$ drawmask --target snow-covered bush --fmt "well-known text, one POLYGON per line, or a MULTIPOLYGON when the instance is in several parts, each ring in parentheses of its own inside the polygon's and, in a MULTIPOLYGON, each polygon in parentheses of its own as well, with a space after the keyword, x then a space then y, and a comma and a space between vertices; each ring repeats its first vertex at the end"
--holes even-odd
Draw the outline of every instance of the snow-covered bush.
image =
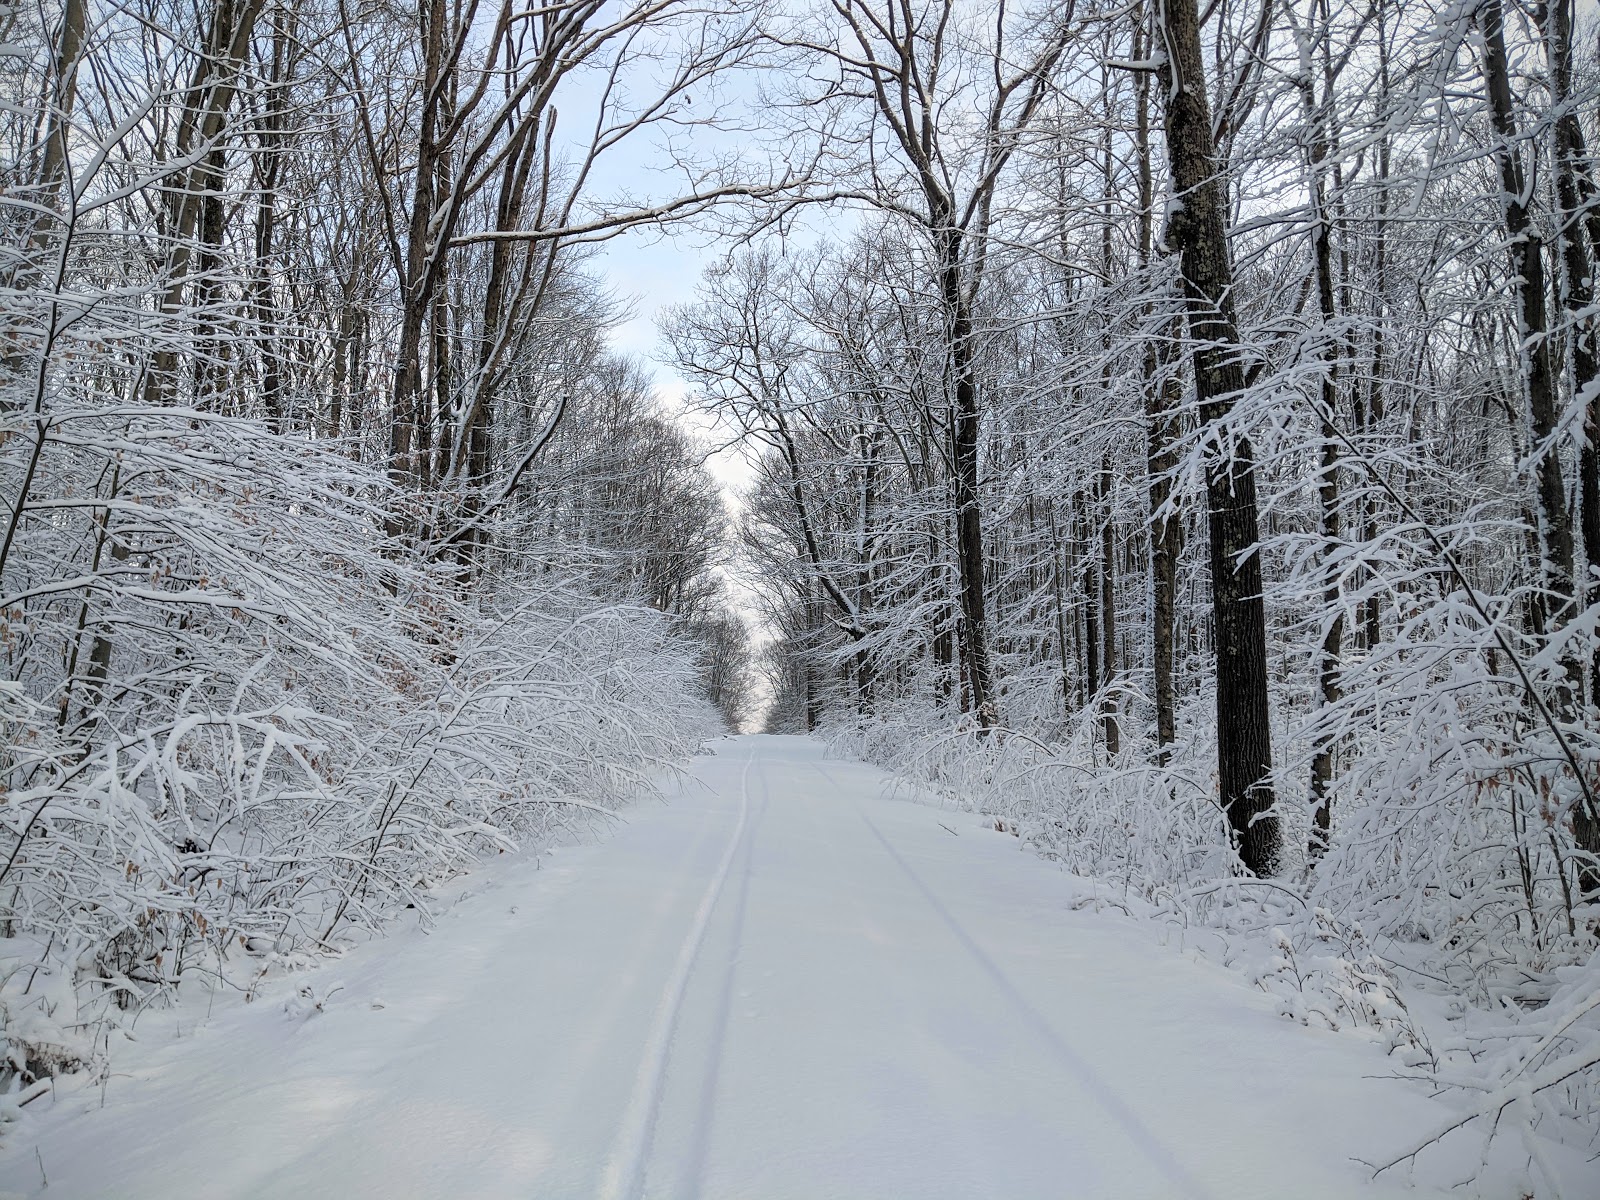
MULTIPOLYGON (((493 250, 450 244, 470 228, 572 210, 587 172, 570 172, 534 137, 545 171, 510 170, 505 186, 544 191, 493 202, 498 170, 465 169, 433 223, 407 209, 434 199, 417 147, 442 96, 410 71, 415 14, 297 6, 21 5, 0 6, 0 412, 0 1089, 104 1058, 106 1031, 191 978, 247 987, 264 966, 340 945, 412 905, 427 920, 429 887, 486 853, 539 842, 616 807, 721 725, 705 696, 711 655, 692 627, 727 615, 705 577, 722 537, 717 497, 686 434, 670 449, 643 378, 606 358, 603 335, 620 308, 555 241, 493 250), (625 449, 657 469, 618 495, 625 449)), ((458 114, 460 135, 493 160, 549 126, 544 111, 467 83, 459 97, 511 105, 493 119, 458 114)), ((463 26, 453 69, 506 81, 497 60, 463 26)), ((545 83, 575 67, 558 44, 516 67, 545 83)), ((721 692, 742 668, 737 628, 722 639, 721 692)), ((654 21, 642 12, 600 34, 599 44, 654 21)))
MULTIPOLYGON (((463 598, 451 568, 398 554, 380 535, 374 503, 387 485, 338 454, 270 432, 258 423, 172 409, 73 415, 50 440, 2 575, 7 622, 0 892, 5 902, 0 993, 11 1070, 29 1077, 96 1058, 95 1035, 117 1008, 137 1009, 190 976, 232 980, 256 957, 332 947, 410 904, 426 912, 428 887, 489 851, 532 843, 622 802, 717 726, 696 685, 695 652, 657 611, 599 600, 550 576, 509 575, 463 598), (74 480, 119 478, 115 492, 79 488, 74 480)), ((12 496, 31 448, 20 430, 5 444, 0 471, 12 496)))
POLYGON ((982 735, 970 720, 910 699, 879 707, 870 718, 835 709, 824 731, 841 751, 863 755, 946 803, 975 810, 1091 882, 1095 897, 1166 927, 1175 938, 1236 967, 1275 998, 1284 1017, 1325 1028, 1365 1031, 1393 1054, 1398 1070, 1472 1092, 1484 1135, 1518 1126, 1593 1129, 1600 1105, 1600 971, 1594 907, 1578 905, 1581 854, 1573 844, 1570 813, 1582 797, 1573 761, 1600 787, 1600 748, 1591 719, 1546 720, 1517 667, 1544 696, 1559 683, 1559 657, 1536 658, 1510 625, 1487 625, 1459 589, 1411 584, 1395 636, 1348 664, 1339 705, 1303 716, 1287 705, 1275 718, 1279 809, 1291 855, 1276 878, 1252 878, 1239 866, 1227 824, 1216 807, 1210 695, 1196 694, 1184 705, 1169 763, 1158 766, 1148 741, 1125 735, 1118 755, 1107 758, 1099 706, 1083 710, 1050 740, 1007 728, 982 735), (1332 841, 1320 854, 1311 851, 1311 821, 1301 774, 1312 744, 1332 731, 1342 748, 1332 841))

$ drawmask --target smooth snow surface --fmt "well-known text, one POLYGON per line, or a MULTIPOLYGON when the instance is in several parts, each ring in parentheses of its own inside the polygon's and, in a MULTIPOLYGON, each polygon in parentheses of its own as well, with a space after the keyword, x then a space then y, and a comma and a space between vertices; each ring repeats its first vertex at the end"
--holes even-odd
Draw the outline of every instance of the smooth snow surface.
MULTIPOLYGON (((1239 976, 1158 942, 1147 926, 1070 904, 1084 886, 975 819, 890 798, 880 771, 831 760, 809 739, 757 737, 723 741, 670 803, 641 804, 610 837, 545 859, 486 865, 434 932, 402 931, 245 1005, 234 1001, 180 1038, 123 1047, 105 1095, 84 1087, 7 1133, 0 1190, 64 1198, 527 1198, 713 1197, 734 1200, 856 1198, 1300 1198, 1419 1194, 1397 1173, 1373 1183, 1358 1161, 1397 1151, 1450 1114, 1411 1085, 1386 1078, 1392 1064, 1361 1038, 1310 1031, 1281 1019, 1239 976), (324 1008, 294 1001, 307 981, 324 1008)), ((1441 1153, 1418 1188, 1470 1174, 1478 1146, 1441 1153)))

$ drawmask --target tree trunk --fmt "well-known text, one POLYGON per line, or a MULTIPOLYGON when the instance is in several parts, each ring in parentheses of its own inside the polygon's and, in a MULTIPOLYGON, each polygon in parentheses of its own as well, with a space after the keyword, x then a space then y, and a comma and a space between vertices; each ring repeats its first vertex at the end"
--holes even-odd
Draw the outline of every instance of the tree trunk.
POLYGON ((1226 197, 1215 153, 1195 0, 1167 0, 1162 11, 1168 63, 1160 72, 1166 87, 1166 140, 1176 201, 1167 236, 1180 254, 1201 419, 1209 426, 1206 472, 1216 660, 1217 731, 1220 802, 1237 837, 1242 865, 1257 875, 1271 874, 1279 864, 1280 832, 1273 805, 1264 608, 1259 555, 1254 551, 1259 538, 1253 450, 1247 438, 1221 428, 1245 384, 1232 297, 1232 266, 1227 242, 1226 197))
POLYGON ((944 261, 941 270, 942 290, 950 325, 949 348, 955 391, 951 433, 952 479, 962 619, 960 633, 973 713, 983 733, 995 727, 1000 719, 993 684, 990 656, 984 573, 985 561, 980 502, 981 408, 972 353, 973 331, 970 307, 961 287, 959 234, 951 230, 941 236, 944 261))
MULTIPOLYGON (((50 92, 45 101, 48 107, 42 157, 38 179, 40 186, 37 202, 40 208, 53 208, 66 175, 69 133, 76 101, 78 68, 86 33, 86 0, 65 0, 56 41, 54 60, 50 77, 50 92)), ((33 225, 31 241, 34 249, 44 249, 48 224, 41 214, 30 219, 33 225)))
POLYGON ((1047 504, 1051 549, 1051 573, 1057 648, 1060 670, 1060 685, 1064 718, 1071 715, 1073 701, 1070 662, 1071 649, 1069 644, 1068 623, 1066 612, 1064 575, 1068 569, 1064 562, 1065 550, 1060 539, 1054 503, 1047 504))
POLYGON ((1497 142, 1495 153, 1502 182, 1502 214, 1508 238, 1512 282, 1518 299, 1520 357, 1536 458, 1537 491, 1545 567, 1538 572, 1552 596, 1547 618, 1552 631, 1569 619, 1573 592, 1574 544, 1559 453, 1552 441, 1559 415, 1547 316, 1543 242, 1529 212, 1530 198, 1518 140, 1500 0, 1484 0, 1475 15, 1484 39, 1482 67, 1497 142))
MULTIPOLYGON (((1100 611, 1103 595, 1096 575, 1097 557, 1091 550, 1085 554, 1081 586, 1084 601, 1082 606, 1084 627, 1082 641, 1084 692, 1083 700, 1086 705, 1097 701, 1102 686, 1101 653, 1104 643, 1101 626, 1100 611)), ((1086 550, 1090 547, 1090 530, 1088 525, 1086 498, 1081 491, 1075 496, 1074 509, 1075 543, 1081 530, 1086 550)))
MULTIPOLYGON (((1578 464, 1580 524, 1588 582, 1583 594, 1586 606, 1600 603, 1600 408, 1600 363, 1597 359, 1592 262, 1582 227, 1587 206, 1581 185, 1588 175, 1587 151, 1581 124, 1570 103, 1571 77, 1571 0, 1554 0, 1544 11, 1552 101, 1560 113, 1554 125, 1556 193, 1559 208, 1558 237, 1562 261, 1563 302, 1570 325, 1569 356, 1575 397, 1586 396, 1578 464)), ((1579 848, 1600 859, 1600 817, 1580 801, 1574 812, 1574 836, 1579 848)), ((1597 637, 1590 655, 1589 704, 1600 709, 1600 641, 1597 637)), ((1600 869, 1588 864, 1580 870, 1580 889, 1587 894, 1600 889, 1600 869)))
MULTIPOLYGON (((1142 358, 1147 445, 1146 450, 1147 499, 1150 534, 1151 611, 1150 638, 1156 724, 1156 764, 1168 765, 1175 736, 1175 618, 1178 562, 1181 554, 1182 521, 1165 511, 1171 498, 1171 473, 1176 465, 1176 424, 1174 414, 1182 398, 1177 379, 1169 372, 1164 374, 1162 358, 1152 332, 1147 332, 1142 358)), ((1154 258, 1154 176, 1150 141, 1149 74, 1141 71, 1136 77, 1136 136, 1138 152, 1140 266, 1146 273, 1145 288, 1155 286, 1149 274, 1154 258)), ((1141 9, 1135 24, 1132 59, 1139 62, 1149 56, 1144 30, 1147 13, 1141 9)), ((1146 300, 1142 310, 1147 326, 1154 318, 1155 305, 1146 300)))
MULTIPOLYGON (((1323 330, 1323 371, 1320 389, 1321 454, 1318 494, 1324 557, 1333 554, 1342 542, 1339 476, 1340 457, 1335 420, 1339 403, 1339 352, 1332 333, 1339 317, 1332 259, 1332 226, 1325 187, 1325 166, 1332 149, 1331 79, 1318 106, 1312 79, 1308 75, 1300 81, 1304 117, 1313 131, 1309 155, 1309 207, 1315 287, 1323 330)), ((1326 624, 1317 657, 1318 701, 1325 714, 1341 697, 1339 674, 1343 648, 1344 614, 1337 572, 1324 566, 1323 597, 1326 624)), ((1331 832, 1331 799, 1329 793, 1334 773, 1337 746, 1329 734, 1318 735, 1313 755, 1309 790, 1313 827, 1307 852, 1315 859, 1327 849, 1331 832)), ((1332 32, 1324 28, 1324 39, 1332 32)))
POLYGON ((271 61, 268 66, 266 108, 255 166, 258 184, 254 258, 250 283, 259 331, 264 415, 272 422, 281 422, 284 417, 282 368, 277 343, 277 317, 273 286, 272 267, 277 221, 277 194, 283 159, 287 77, 289 73, 288 48, 290 32, 286 24, 293 16, 281 10, 273 16, 271 61))
MULTIPOLYGON (((874 569, 877 515, 879 500, 879 458, 881 447, 881 434, 877 428, 863 430, 860 440, 863 448, 860 530, 857 547, 858 570, 856 610, 858 614, 870 612, 876 604, 874 569)), ((871 715, 874 706, 875 670, 872 651, 862 638, 856 651, 856 673, 858 711, 863 717, 871 715)))
POLYGON ((1115 607, 1115 536, 1111 510, 1109 485, 1111 474, 1110 458, 1106 455, 1103 459, 1098 488, 1100 535, 1099 605, 1101 614, 1103 689, 1101 708, 1103 729, 1108 757, 1115 757, 1120 752, 1120 730, 1114 684, 1117 667, 1117 631, 1115 607))
MULTIPOLYGON (((424 380, 424 334, 433 310, 434 292, 443 263, 444 247, 435 245, 432 226, 443 147, 438 142, 445 63, 446 5, 443 0, 424 0, 420 7, 424 102, 420 116, 416 165, 401 291, 402 313, 396 351, 388 452, 390 481, 400 490, 418 484, 424 470, 422 417, 424 380)), ((386 534, 397 537, 408 528, 398 511, 386 517, 386 534)))

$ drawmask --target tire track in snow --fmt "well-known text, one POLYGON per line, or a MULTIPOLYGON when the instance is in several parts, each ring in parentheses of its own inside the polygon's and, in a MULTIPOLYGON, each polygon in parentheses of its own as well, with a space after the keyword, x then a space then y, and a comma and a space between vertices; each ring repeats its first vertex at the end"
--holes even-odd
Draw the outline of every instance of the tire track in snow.
POLYGON ((654 1014, 649 1035, 630 1098, 600 1182, 599 1200, 632 1200, 639 1192, 650 1142, 661 1101, 671 1043, 695 961, 704 942, 710 918, 744 837, 749 811, 748 778, 756 754, 753 746, 740 776, 738 820, 724 854, 702 898, 654 1014))
MULTIPOLYGON (((1062 1038, 995 961, 964 928, 929 886, 925 883, 855 800, 850 801, 860 819, 965 951, 1017 1013, 1028 1028, 1045 1043, 1107 1116, 1111 1117, 1146 1158, 1166 1175, 1181 1195, 1192 1200, 1209 1200, 1209 1193, 1126 1102, 1122 1100, 1103 1077, 1062 1038)), ((842 795, 842 790, 826 771, 817 765, 818 772, 842 795)))
MULTIPOLYGON (((709 826, 690 840, 673 863, 669 879, 655 897, 647 919, 639 923, 628 940, 617 970, 607 976, 607 987, 596 989, 595 995, 602 997, 587 1009, 584 1021, 568 1035, 564 1048, 569 1056, 562 1061, 564 1076, 576 1082, 603 1074, 594 1069, 615 1056, 618 1039, 626 1036, 630 1028, 628 1015, 635 996, 644 991, 640 1004, 647 1003, 652 960, 651 949, 670 936, 668 925, 679 910, 680 898, 693 886, 696 863, 702 860, 703 852, 712 845, 715 831, 709 826)), ((554 922, 561 919, 559 912, 548 912, 544 919, 554 922)))
MULTIPOLYGON (((584 1023, 568 1031, 560 1061, 560 1076, 574 1081, 588 1079, 629 1028, 626 1017, 631 999, 649 986, 651 948, 671 936, 668 925, 696 883, 695 866, 714 850, 715 829, 709 826, 685 843, 646 918, 635 927, 614 961, 618 966, 585 1014, 584 1023)), ((440 953, 461 960, 438 975, 456 980, 459 994, 475 996, 475 1010, 485 1027, 509 1030, 498 1036, 503 1053, 483 1068, 486 1079, 521 1073, 537 1058, 535 1030, 502 1018, 502 1010, 493 1006, 494 982, 504 963, 519 957, 530 921, 562 922, 567 914, 563 906, 582 873, 563 865, 560 881, 553 888, 546 882, 550 867, 534 876, 542 890, 520 901, 521 914, 500 921, 495 935, 482 941, 460 937, 442 942, 440 953)), ((300 1161, 313 1158, 317 1150, 349 1136, 353 1120, 374 1128, 396 1123, 395 1110, 419 1103, 409 1092, 398 1101, 378 1100, 362 1107, 359 1117, 324 1120, 298 1144, 292 1156, 263 1176, 255 1195, 286 1196, 291 1187, 282 1181, 300 1161)), ((438 1003, 407 1033, 408 1052, 428 1059, 459 1035, 460 1009, 438 1003)), ((496 881, 471 897, 515 898, 521 888, 496 881)), ((516 1129, 491 1128, 483 1132, 485 1153, 493 1152, 493 1138, 517 1135, 516 1129)), ((416 1004, 390 1004, 404 1020, 416 1004)), ((367 967, 368 976, 382 969, 387 961, 379 957, 367 967)), ((545 1058, 539 1065, 547 1077, 552 1060, 545 1058)), ((431 1104, 436 1097, 428 1096, 420 1103, 431 1104)), ((461 915, 454 906, 448 915, 461 915)))
POLYGON ((732 1007, 736 972, 741 957, 757 835, 771 802, 765 763, 758 763, 760 803, 745 835, 738 888, 735 896, 723 976, 712 1025, 693 1130, 678 1192, 688 1200, 695 1200, 703 1191, 705 1169, 715 1117, 715 1101, 732 1007))
MULTIPOLYGON (((928 1090, 922 1098, 925 1103, 937 1107, 951 1136, 950 1143, 966 1167, 971 1180, 993 1180, 996 1176, 990 1148, 968 1136, 957 1135, 964 1125, 959 1097, 961 1084, 938 1054, 925 1054, 917 1063, 928 1090)), ((825 847, 832 878, 831 895, 846 898, 859 928, 877 927, 859 895, 859 877, 847 872, 839 846, 839 825, 831 810, 826 820, 814 801, 804 806, 819 845, 825 847)), ((881 969, 893 968, 893 978, 899 986, 898 1002, 913 1009, 930 982, 895 964, 891 953, 885 953, 880 960, 881 969)), ((830 786, 837 809, 842 809, 845 792, 831 774, 813 762, 812 766, 830 786)), ((1000 1196, 994 1185, 971 1184, 967 1198, 1000 1196)), ((859 805, 852 799, 847 802, 860 814, 859 805)))

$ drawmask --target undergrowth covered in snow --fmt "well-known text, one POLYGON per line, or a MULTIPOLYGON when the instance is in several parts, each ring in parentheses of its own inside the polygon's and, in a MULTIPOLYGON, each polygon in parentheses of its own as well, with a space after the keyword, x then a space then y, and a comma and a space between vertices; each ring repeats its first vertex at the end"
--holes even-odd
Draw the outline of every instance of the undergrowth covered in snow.
MULTIPOLYGON (((191 978, 247 991, 265 971, 338 947, 411 905, 427 916, 429 888, 487 853, 542 842, 563 828, 614 808, 719 726, 698 688, 696 653, 657 611, 597 599, 557 571, 518 571, 464 596, 451 563, 429 562, 375 537, 384 480, 332 450, 319 451, 247 421, 168 409, 77 414, 78 448, 51 446, 54 517, 21 522, 3 571, 7 675, 0 688, 5 794, 0 810, 0 1024, 12 1111, 65 1069, 106 1070, 114 1030, 191 978), (127 483, 115 496, 76 496, 67 480, 116 469, 127 483)), ((13 439, 0 467, 20 473, 27 446, 13 439)))
MULTIPOLYGON (((1461 1117, 1437 1136, 1463 1129, 1484 1139, 1523 1136, 1536 1178, 1541 1134, 1600 1149, 1600 961, 1593 908, 1574 905, 1576 863, 1562 818, 1576 789, 1560 748, 1530 725, 1513 681, 1493 674, 1494 659, 1461 635, 1457 598, 1443 597, 1430 609, 1413 612, 1413 642, 1365 661, 1365 689, 1350 688, 1360 720, 1341 713, 1351 752, 1334 801, 1337 818, 1330 846, 1314 855, 1303 785, 1281 770, 1278 807, 1292 855, 1275 879, 1250 878, 1239 865, 1227 823, 1216 805, 1210 695, 1190 699, 1168 765, 1156 766, 1150 746, 1131 738, 1108 760, 1099 710, 1090 709, 1049 739, 1004 729, 985 736, 960 718, 930 716, 914 702, 880 709, 874 718, 836 717, 827 732, 836 750, 877 762, 944 803, 976 811, 1086 880, 1083 902, 1113 907, 1163 928, 1165 937, 1234 967, 1276 999, 1282 1016, 1316 1028, 1357 1031, 1381 1043, 1400 1072, 1462 1096, 1461 1117)), ((1276 741, 1294 751, 1315 729, 1280 716, 1276 741)), ((1592 769, 1597 749, 1570 725, 1562 730, 1592 769)))

